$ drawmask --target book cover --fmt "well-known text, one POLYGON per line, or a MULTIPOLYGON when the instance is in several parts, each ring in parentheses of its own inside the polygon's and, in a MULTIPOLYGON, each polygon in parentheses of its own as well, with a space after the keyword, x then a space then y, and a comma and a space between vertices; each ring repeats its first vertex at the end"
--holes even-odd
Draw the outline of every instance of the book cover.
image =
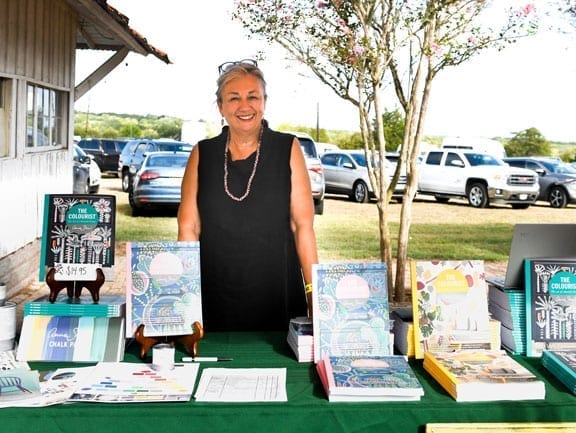
POLYGON ((116 197, 112 195, 46 194, 44 204, 39 280, 44 282, 48 269, 56 268, 56 280, 86 280, 91 278, 95 279, 96 268, 101 268, 107 281, 114 278, 113 270, 114 262, 116 197))
POLYGON ((124 334, 124 317, 108 317, 46 316, 32 315, 23 317, 22 329, 16 356, 19 361, 62 361, 83 362, 118 361, 123 358, 125 341, 124 334))
POLYGON ((456 401, 488 401, 511 400, 533 400, 545 398, 545 383, 539 379, 529 370, 507 354, 504 350, 460 350, 453 352, 425 352, 423 367, 456 401))
POLYGON ((565 349, 576 350, 576 258, 534 258, 525 260, 524 264, 526 287, 526 356, 541 356, 543 350, 560 350, 565 349))
POLYGON ((200 249, 199 242, 185 242, 162 241, 158 242, 127 242, 126 269, 127 282, 126 287, 126 337, 133 337, 139 325, 144 325, 144 336, 154 336, 186 335, 193 332, 192 324, 197 321, 202 324, 201 286, 200 267, 200 249))
POLYGON ((0 408, 16 406, 20 405, 24 402, 29 401, 34 401, 41 396, 40 387, 39 372, 35 370, 31 370, 23 368, 17 368, 5 371, 0 370, 0 408))
POLYGON ((490 335, 487 288, 485 280, 484 262, 479 260, 463 260, 459 261, 411 261, 411 286, 414 322, 415 346, 415 357, 421 359, 426 351, 452 351, 462 349, 490 349, 490 335))
POLYGON ((430 423, 426 424, 426 433, 572 433, 576 431, 576 423, 572 422, 505 422, 493 423, 480 422, 476 423, 430 423))
POLYGON ((313 315, 314 359, 316 363, 326 356, 372 356, 391 355, 393 351, 390 329, 389 310, 387 287, 387 271, 385 263, 338 263, 313 265, 313 315))
POLYGON ((413 320, 413 311, 411 307, 405 307, 392 310, 390 314, 394 338, 394 346, 398 353, 410 357, 415 357, 414 327, 413 320))
POLYGON ((125 309, 126 299, 125 295, 101 295, 98 304, 94 303, 90 295, 83 295, 78 298, 71 298, 64 294, 60 294, 53 303, 49 303, 49 294, 37 298, 34 302, 24 303, 23 316, 32 315, 76 316, 111 317, 119 317, 125 315, 125 309))
POLYGON ((542 352, 541 358, 541 362, 544 367, 560 381, 574 394, 576 394, 576 350, 563 351, 546 350, 542 352))
POLYGON ((404 356, 394 355, 387 356, 361 357, 325 357, 322 362, 325 370, 323 385, 330 401, 372 401, 419 400, 424 393, 423 388, 404 356))

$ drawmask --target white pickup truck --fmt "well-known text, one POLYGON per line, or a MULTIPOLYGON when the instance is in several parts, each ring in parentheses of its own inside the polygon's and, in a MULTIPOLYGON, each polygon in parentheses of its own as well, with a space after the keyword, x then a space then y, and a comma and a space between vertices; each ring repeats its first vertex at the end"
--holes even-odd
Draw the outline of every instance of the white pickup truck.
POLYGON ((470 205, 477 208, 487 207, 492 203, 508 204, 517 209, 527 208, 537 200, 539 193, 539 187, 538 174, 530 170, 512 167, 487 153, 450 149, 428 151, 419 165, 419 172, 418 193, 423 194, 434 195, 437 201, 446 202, 452 197, 460 197, 467 198, 470 205))

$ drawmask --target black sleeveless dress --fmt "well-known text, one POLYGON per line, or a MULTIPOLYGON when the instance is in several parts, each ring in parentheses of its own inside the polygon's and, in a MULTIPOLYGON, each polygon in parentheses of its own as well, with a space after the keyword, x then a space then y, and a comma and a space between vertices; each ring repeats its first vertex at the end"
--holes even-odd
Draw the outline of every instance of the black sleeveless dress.
MULTIPOLYGON (((248 196, 242 202, 235 201, 226 194, 224 187, 224 155, 229 127, 225 127, 219 136, 199 142, 198 193, 198 204, 201 221, 200 247, 203 317, 205 331, 287 331, 290 317, 306 315, 306 305, 301 268, 296 253, 293 236, 290 227, 290 206, 291 178, 290 159, 293 136, 265 128, 262 137, 259 160, 248 196)), ((253 167, 256 152, 244 160, 233 161, 228 156, 228 189, 236 198, 244 195, 253 167)))

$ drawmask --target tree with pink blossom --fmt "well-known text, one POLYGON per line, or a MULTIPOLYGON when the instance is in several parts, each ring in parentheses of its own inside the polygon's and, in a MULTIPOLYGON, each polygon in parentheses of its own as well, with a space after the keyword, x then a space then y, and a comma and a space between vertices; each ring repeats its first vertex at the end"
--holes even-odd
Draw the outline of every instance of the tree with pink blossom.
POLYGON ((385 111, 385 89, 392 89, 394 103, 402 109, 405 117, 404 139, 400 151, 400 157, 393 176, 386 172, 386 164, 369 164, 369 176, 375 193, 378 212, 381 258, 388 265, 389 300, 404 302, 406 289, 405 275, 413 200, 416 194, 418 181, 417 164, 432 84, 437 74, 447 67, 460 65, 486 49, 502 49, 517 39, 532 34, 537 28, 538 11, 536 3, 517 0, 500 0, 495 2, 481 0, 237 0, 233 17, 240 22, 251 37, 261 37, 284 48, 293 58, 302 63, 323 83, 358 109, 359 123, 367 159, 372 162, 385 153, 383 115, 385 111), (402 203, 401 218, 397 235, 396 264, 394 268, 392 238, 387 208, 397 181, 403 172, 408 176, 402 203))

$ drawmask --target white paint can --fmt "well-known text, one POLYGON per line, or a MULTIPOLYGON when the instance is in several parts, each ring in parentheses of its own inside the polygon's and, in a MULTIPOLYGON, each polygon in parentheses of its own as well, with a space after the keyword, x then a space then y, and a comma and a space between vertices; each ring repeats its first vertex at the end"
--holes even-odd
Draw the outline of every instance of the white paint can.
POLYGON ((152 364, 152 368, 157 371, 168 370, 173 370, 174 368, 175 348, 169 344, 161 343, 153 346, 152 351, 153 359, 152 364))
POLYGON ((6 351, 14 349, 16 330, 16 303, 12 302, 5 302, 4 305, 0 306, 0 351, 6 351))
POLYGON ((5 303, 7 292, 6 286, 5 283, 1 282, 0 283, 0 306, 3 306, 5 303))

